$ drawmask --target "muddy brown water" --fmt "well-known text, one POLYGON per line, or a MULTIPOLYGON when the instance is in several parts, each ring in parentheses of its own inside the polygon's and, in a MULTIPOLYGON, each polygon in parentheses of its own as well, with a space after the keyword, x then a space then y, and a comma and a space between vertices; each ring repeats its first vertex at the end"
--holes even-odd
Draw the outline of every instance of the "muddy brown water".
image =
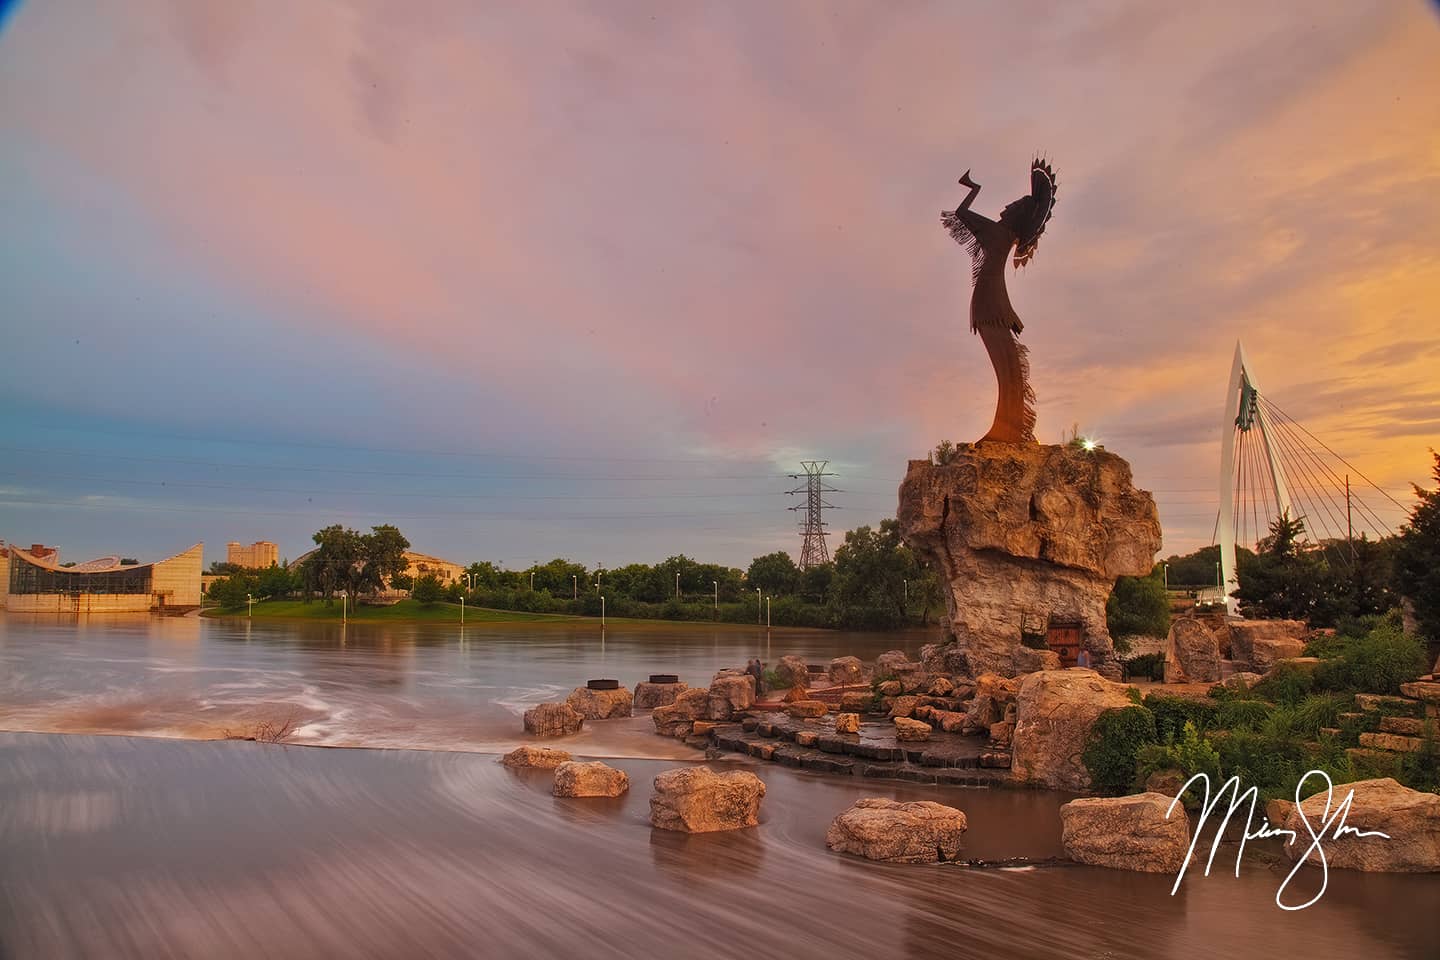
POLYGON ((650 778, 694 753, 646 733, 642 722, 602 724, 564 745, 577 754, 609 757, 632 777, 631 793, 615 801, 553 799, 545 772, 508 772, 490 752, 522 742, 516 710, 601 675, 632 682, 662 669, 701 683, 719 666, 793 651, 815 658, 917 646, 927 638, 817 632, 763 633, 640 625, 608 630, 603 651, 584 625, 468 628, 465 639, 433 626, 348 628, 147 620, 80 624, 0 617, 0 728, 51 731, 0 733, 0 957, 635 957, 726 957, 777 952, 796 957, 1440 957, 1440 877, 1331 873, 1325 897, 1308 911, 1283 913, 1273 901, 1284 872, 1262 846, 1233 877, 1233 857, 1169 893, 1173 877, 1069 866, 1003 869, 875 864, 832 854, 823 846, 826 824, 861 795, 940 800, 967 811, 966 857, 1046 859, 1059 853, 1058 808, 1068 797, 1047 791, 959 789, 821 776, 736 758, 768 783, 761 824, 753 830, 693 837, 652 830, 646 818, 650 778), (310 743, 388 748, 332 750, 229 741, 193 742, 198 731, 276 711, 303 710, 302 732, 310 743))

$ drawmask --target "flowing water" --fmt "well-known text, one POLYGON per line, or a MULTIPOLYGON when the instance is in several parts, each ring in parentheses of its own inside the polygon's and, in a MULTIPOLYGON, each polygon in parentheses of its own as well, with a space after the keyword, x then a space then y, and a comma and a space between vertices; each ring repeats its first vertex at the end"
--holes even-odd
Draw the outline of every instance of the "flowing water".
POLYGON ((648 780, 695 752, 648 733, 646 718, 592 724, 564 746, 576 754, 608 757, 631 776, 632 790, 616 801, 551 798, 548 773, 501 768, 492 754, 524 741, 517 712, 596 676, 614 676, 628 685, 654 671, 702 684, 719 667, 793 651, 814 659, 919 647, 928 637, 799 631, 761 631, 652 624, 611 625, 604 638, 589 624, 484 625, 458 628, 147 620, 49 621, 0 616, 0 730, 0 747, 0 957, 549 957, 733 957, 748 953, 811 957, 1424 957, 1440 957, 1440 877, 1331 873, 1323 900, 1298 914, 1279 911, 1273 899, 1284 872, 1263 844, 1234 877, 1233 853, 1206 878, 1194 870, 1172 897, 1172 877, 1069 866, 1002 869, 874 864, 829 853, 823 835, 830 819, 862 795, 939 800, 967 811, 966 857, 1046 859, 1059 853, 1058 807, 1069 797, 1046 791, 940 788, 812 774, 736 758, 768 783, 759 829, 691 837, 649 828, 648 780), (387 748, 323 750, 236 741, 190 742, 279 716, 296 720, 299 743, 387 748))

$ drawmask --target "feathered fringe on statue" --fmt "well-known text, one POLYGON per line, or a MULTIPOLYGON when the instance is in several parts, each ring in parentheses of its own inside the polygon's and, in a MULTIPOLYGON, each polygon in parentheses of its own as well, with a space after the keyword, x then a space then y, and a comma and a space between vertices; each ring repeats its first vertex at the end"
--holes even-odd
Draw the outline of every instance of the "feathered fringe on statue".
POLYGON ((1009 300, 1004 274, 1013 248, 1016 268, 1028 263, 1052 214, 1056 195, 1056 179, 1048 163, 1037 157, 1031 168, 1032 193, 1006 206, 997 222, 969 209, 980 188, 966 173, 959 182, 971 190, 956 210, 942 212, 941 225, 971 254, 973 291, 970 312, 971 330, 982 337, 996 374, 998 391, 996 415, 989 432, 980 440, 1019 443, 1035 442, 1035 396, 1031 385, 1028 351, 1018 338, 1024 327, 1009 300))

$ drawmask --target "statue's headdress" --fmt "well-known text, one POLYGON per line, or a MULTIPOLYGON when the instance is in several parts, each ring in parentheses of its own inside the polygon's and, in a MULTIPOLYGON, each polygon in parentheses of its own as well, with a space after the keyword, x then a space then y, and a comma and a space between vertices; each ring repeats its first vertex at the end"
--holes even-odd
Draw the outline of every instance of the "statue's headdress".
POLYGON ((1057 180, 1049 162, 1037 157, 1032 163, 1031 174, 1031 193, 1006 207, 1000 218, 1017 236, 1013 264, 1017 268, 1027 264, 1036 251, 1039 239, 1052 215, 1057 193, 1057 180))

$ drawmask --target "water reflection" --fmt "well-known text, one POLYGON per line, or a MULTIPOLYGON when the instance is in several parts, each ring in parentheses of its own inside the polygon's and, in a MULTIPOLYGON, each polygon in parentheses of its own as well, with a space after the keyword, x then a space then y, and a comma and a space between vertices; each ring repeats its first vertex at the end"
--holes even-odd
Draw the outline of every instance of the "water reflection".
MULTIPOLYGON (((868 658, 893 647, 915 652, 929 635, 853 633, 660 623, 612 623, 603 629, 590 621, 512 624, 425 625, 140 618, 67 620, 0 615, 0 729, 81 733, 123 733, 201 739, 252 729, 261 723, 294 720, 300 742, 337 746, 381 746, 462 750, 507 750, 520 734, 519 714, 532 704, 564 695, 591 677, 615 677, 629 686, 655 672, 675 673, 691 684, 706 684, 717 668, 741 664, 780 643, 784 649, 818 661, 849 653, 868 658)), ((599 755, 687 755, 634 724, 599 724, 583 730, 570 749, 599 755)))

